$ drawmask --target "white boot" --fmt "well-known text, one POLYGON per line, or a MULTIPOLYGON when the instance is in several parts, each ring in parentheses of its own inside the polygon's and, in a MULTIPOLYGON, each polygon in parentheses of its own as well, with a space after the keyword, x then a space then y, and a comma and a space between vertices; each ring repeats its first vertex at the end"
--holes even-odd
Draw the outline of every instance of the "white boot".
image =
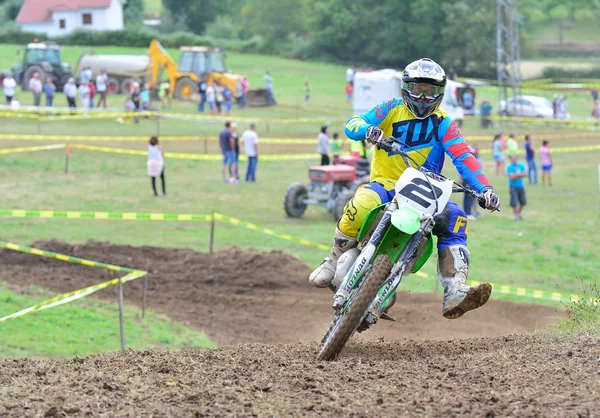
POLYGON ((329 258, 327 256, 322 263, 310 274, 309 279, 310 282, 317 287, 321 288, 328 287, 334 279, 337 263, 341 255, 348 250, 355 246, 357 242, 356 238, 350 237, 341 232, 338 228, 336 228, 334 242, 329 258))
POLYGON ((438 268, 438 273, 441 283, 444 288, 443 307, 442 312, 444 317, 450 319, 454 319, 458 318, 468 311, 478 308, 485 304, 489 298, 492 288, 490 284, 484 283, 474 287, 466 285, 466 280, 468 275, 469 259, 469 252, 466 246, 460 245, 455 245, 446 248, 439 253, 438 268))

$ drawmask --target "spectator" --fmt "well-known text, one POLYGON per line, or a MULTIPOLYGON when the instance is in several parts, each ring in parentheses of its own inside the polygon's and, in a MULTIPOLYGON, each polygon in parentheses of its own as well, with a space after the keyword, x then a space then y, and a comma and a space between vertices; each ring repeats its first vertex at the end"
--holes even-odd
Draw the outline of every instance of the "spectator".
POLYGON ((243 101, 244 97, 243 88, 242 78, 238 78, 236 81, 235 86, 235 93, 236 105, 237 103, 239 109, 243 108, 243 101))
POLYGON ((330 142, 329 141, 328 130, 327 126, 321 127, 321 131, 318 136, 318 147, 317 151, 321 156, 321 166, 329 165, 330 142))
POLYGON ((28 83, 28 88, 32 91, 34 100, 34 106, 39 107, 40 105, 41 95, 43 91, 43 86, 39 72, 35 72, 31 78, 28 83))
POLYGON ((564 96, 560 96, 560 98, 558 104, 558 118, 561 119, 569 119, 570 117, 568 110, 567 98, 564 96))
POLYGON ((89 82, 85 82, 87 83, 81 83, 78 90, 80 99, 80 102, 85 114, 87 114, 87 110, 89 109, 90 103, 90 93, 89 82))
POLYGON ((231 122, 227 121, 225 124, 225 129, 222 130, 219 135, 219 143, 223 155, 222 174, 223 180, 224 182, 237 183, 237 170, 234 141, 231 130, 231 122), (227 175, 229 171, 234 174, 228 179, 227 175))
POLYGON ((216 95, 215 86, 213 82, 212 84, 208 85, 206 92, 207 102, 207 103, 212 115, 213 115, 217 114, 216 99, 216 95))
POLYGON ((553 164, 551 152, 549 148, 549 142, 546 140, 542 142, 542 146, 539 150, 540 162, 542 169, 542 183, 545 187, 546 183, 546 176, 548 180, 548 186, 552 188, 552 183, 551 172, 553 164))
POLYGON ((77 87, 75 83, 75 79, 73 77, 69 78, 67 83, 63 86, 63 91, 67 99, 68 105, 68 107, 72 108, 76 108, 76 103, 77 87))
POLYGON ((594 101, 593 106, 592 115, 596 120, 600 120, 600 101, 594 101))
POLYGON ((505 158, 502 134, 496 134, 493 141, 492 145, 493 157, 496 163, 496 167, 495 172, 497 176, 500 176, 503 171, 505 163, 505 158))
POLYGON ((241 81, 242 85, 243 100, 243 104, 242 106, 244 109, 247 105, 247 96, 249 88, 249 83, 247 77, 248 76, 243 76, 241 81))
POLYGON ((15 91, 17 84, 11 73, 7 73, 5 77, 2 82, 6 105, 11 105, 12 101, 14 97, 15 91))
POLYGON ((276 105, 277 103, 274 97, 273 85, 273 81, 271 75, 270 77, 269 71, 266 71, 264 78, 265 88, 267 92, 268 97, 267 100, 269 105, 276 105))
POLYGON ((224 115, 229 116, 231 108, 232 108, 233 104, 233 93, 229 86, 225 86, 223 89, 223 103, 224 115))
POLYGON ((597 89, 595 88, 594 87, 591 91, 591 94, 593 102, 597 102, 599 97, 599 93, 597 89))
POLYGON ((347 102, 351 102, 352 101, 353 91, 353 83, 347 83, 345 89, 346 96, 347 102))
POLYGON ((223 95, 224 90, 223 86, 218 82, 215 82, 215 101, 217 112, 217 114, 221 114, 224 101, 224 93, 223 95))
POLYGON ((53 101, 55 94, 56 90, 56 86, 54 84, 52 80, 53 79, 49 77, 45 79, 44 91, 46 98, 46 107, 52 107, 53 105, 53 101))
POLYGON ((305 90, 305 102, 308 103, 310 99, 310 86, 309 81, 310 80, 306 79, 304 84, 305 90))
POLYGON ((524 149, 525 147, 526 160, 528 167, 528 178, 529 184, 538 184, 537 168, 535 160, 535 152, 533 143, 531 139, 530 135, 525 135, 525 142, 524 149))
POLYGON ((163 80, 160 84, 158 94, 161 104, 162 107, 166 107, 171 108, 171 101, 170 82, 167 80, 163 80))
POLYGON ((138 83, 134 83, 132 87, 132 91, 130 96, 133 103, 135 107, 135 110, 138 111, 141 109, 141 93, 140 88, 138 83))
POLYGON ((518 161, 518 154, 514 154, 509 157, 511 162, 507 167, 506 172, 509 177, 510 201, 510 206, 513 208, 515 220, 522 220, 521 213, 526 204, 526 197, 523 178, 527 176, 525 166, 518 161))
POLYGON ((206 76, 203 76, 199 83, 199 87, 200 101, 198 107, 198 112, 199 112, 203 113, 204 111, 205 105, 207 101, 207 96, 206 92, 208 87, 208 84, 206 76))
POLYGON ((518 143, 515 137, 515 133, 511 133, 506 143, 506 147, 508 156, 510 156, 514 155, 518 153, 518 143))
POLYGON ((450 67, 450 68, 448 72, 448 79, 452 80, 456 80, 457 78, 457 74, 453 67, 450 67))
MULTIPOLYGON (((235 155, 235 160, 236 168, 239 164, 239 158, 240 150, 239 137, 237 131, 237 127, 236 123, 231 123, 231 131, 233 142, 233 148, 235 155)), ((240 171, 236 170, 236 175, 233 174, 230 169, 230 176, 235 177, 238 181, 239 179, 239 172, 240 171)))
POLYGON ((155 111, 159 110, 158 107, 152 105, 152 102, 150 92, 150 87, 148 83, 144 84, 143 88, 140 93, 140 96, 141 108, 146 111, 155 111))
POLYGON ((333 138, 330 143, 331 147, 331 151, 333 155, 333 163, 336 164, 340 156, 341 152, 341 146, 338 133, 334 133, 332 138, 333 138))
POLYGON ((552 105, 553 111, 553 117, 555 120, 558 116, 558 112, 559 98, 557 94, 554 94, 553 97, 552 105))
POLYGON ((248 164, 247 171, 245 179, 246 182, 256 182, 256 173, 258 157, 258 136, 256 132, 256 124, 251 122, 250 128, 243 133, 241 140, 244 146, 245 153, 248 159, 248 164))
POLYGON ((107 71, 104 67, 96 78, 96 90, 99 96, 100 97, 96 106, 98 108, 102 105, 106 110, 107 104, 106 100, 107 92, 107 88, 108 76, 107 71))
POLYGON ((350 66, 346 71, 346 80, 347 84, 351 84, 354 82, 355 70, 353 66, 350 66))
POLYGON ((88 67, 85 67, 81 72, 79 77, 80 79, 80 85, 83 84, 88 84, 91 79, 90 74, 91 76, 91 71, 88 71, 88 67))
POLYGON ((463 106, 465 110, 472 110, 474 106, 474 97, 472 92, 470 88, 467 88, 465 92, 464 92, 462 96, 463 106))
POLYGON ((90 90, 90 98, 89 102, 90 108, 93 108, 94 106, 94 99, 96 95, 96 89, 94 84, 90 79, 90 83, 89 81, 88 86, 90 90))
POLYGON ((149 142, 148 149, 148 157, 147 166, 148 174, 151 178, 151 184, 155 196, 159 196, 156 189, 156 177, 160 176, 161 180, 163 196, 167 197, 166 184, 164 172, 164 151, 162 146, 159 143, 157 136, 152 136, 149 142))
POLYGON ((486 129, 489 127, 493 126, 493 124, 490 118, 491 116, 493 107, 490 103, 490 101, 486 99, 482 103, 480 107, 481 125, 482 129, 486 129))

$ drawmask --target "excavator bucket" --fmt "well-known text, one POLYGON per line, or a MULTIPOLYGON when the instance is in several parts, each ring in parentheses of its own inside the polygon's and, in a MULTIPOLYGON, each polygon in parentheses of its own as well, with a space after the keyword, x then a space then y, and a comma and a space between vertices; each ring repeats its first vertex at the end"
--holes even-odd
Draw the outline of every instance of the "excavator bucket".
POLYGON ((269 106, 268 101, 268 95, 267 90, 263 89, 253 89, 248 91, 247 96, 247 105, 251 107, 262 107, 269 106))

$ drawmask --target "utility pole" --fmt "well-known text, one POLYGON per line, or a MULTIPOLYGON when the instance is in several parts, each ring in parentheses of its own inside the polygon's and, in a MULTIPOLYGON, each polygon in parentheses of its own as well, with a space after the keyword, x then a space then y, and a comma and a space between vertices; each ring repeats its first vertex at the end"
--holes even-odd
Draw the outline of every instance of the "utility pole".
MULTIPOLYGON (((520 95, 522 81, 520 51, 519 34, 519 26, 517 10, 517 0, 496 0, 497 4, 497 68, 498 98, 499 102, 508 100, 509 89, 513 97, 520 95)), ((519 113, 520 107, 518 102, 515 103, 517 112, 519 113)))

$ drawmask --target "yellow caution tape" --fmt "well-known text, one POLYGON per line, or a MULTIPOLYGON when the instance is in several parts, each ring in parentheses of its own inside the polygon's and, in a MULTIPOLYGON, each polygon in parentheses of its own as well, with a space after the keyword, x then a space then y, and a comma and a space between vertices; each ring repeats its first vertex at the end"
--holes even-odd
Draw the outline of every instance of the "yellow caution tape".
POLYGON ((14 148, 0 149, 0 155, 16 153, 32 152, 39 151, 52 150, 59 149, 63 149, 67 146, 64 144, 57 144, 55 145, 51 145, 32 147, 18 147, 14 148))
POLYGON ((117 278, 95 285, 60 295, 12 314, 0 318, 0 323, 35 312, 55 307, 64 304, 69 303, 111 286, 137 279, 143 277, 148 273, 141 271, 135 271, 121 278, 117 278))

